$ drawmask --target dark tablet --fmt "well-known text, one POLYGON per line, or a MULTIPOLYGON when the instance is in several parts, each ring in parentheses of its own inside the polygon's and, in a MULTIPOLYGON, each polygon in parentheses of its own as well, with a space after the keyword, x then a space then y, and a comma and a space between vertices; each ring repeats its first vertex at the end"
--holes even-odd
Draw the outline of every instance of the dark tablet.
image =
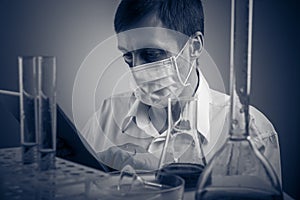
POLYGON ((76 127, 74 125, 59 106, 57 106, 57 156, 65 159, 85 165, 91 167, 107 172, 112 170, 111 169, 97 161, 92 152, 92 150, 87 150, 91 148, 86 144, 83 143, 82 139, 77 131, 76 127))

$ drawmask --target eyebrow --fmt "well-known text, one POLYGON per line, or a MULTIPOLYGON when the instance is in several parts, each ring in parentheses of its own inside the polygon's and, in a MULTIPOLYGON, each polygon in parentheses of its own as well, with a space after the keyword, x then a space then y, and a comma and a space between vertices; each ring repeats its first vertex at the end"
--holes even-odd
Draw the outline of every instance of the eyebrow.
MULTIPOLYGON (((160 48, 140 48, 142 49, 134 50, 133 51, 146 50, 158 50, 168 52, 166 49, 160 48)), ((127 49, 126 49, 120 46, 117 47, 117 48, 124 53, 127 53, 132 51, 128 51, 127 49)))
MULTIPOLYGON (((145 46, 140 48, 141 49, 160 49, 165 51, 169 51, 165 48, 163 47, 165 46, 161 46, 158 44, 150 44, 152 45, 148 45, 148 48, 146 44, 145 46)), ((136 50, 140 50, 138 49, 129 49, 129 50, 124 47, 120 45, 117 46, 117 47, 122 53, 126 53, 131 52, 136 50)))

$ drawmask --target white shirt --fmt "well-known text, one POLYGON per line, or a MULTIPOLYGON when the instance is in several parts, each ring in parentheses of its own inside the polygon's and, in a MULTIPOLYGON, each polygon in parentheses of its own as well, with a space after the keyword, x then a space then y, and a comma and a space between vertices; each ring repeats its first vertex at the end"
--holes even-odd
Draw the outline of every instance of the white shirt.
MULTIPOLYGON (((104 101, 101 107, 90 119, 81 133, 84 138, 86 143, 96 152, 102 152, 112 146, 122 145, 128 143, 132 143, 141 146, 156 157, 160 156, 167 131, 160 132, 165 125, 166 121, 166 111, 147 106, 142 103, 131 93, 124 93, 109 98, 104 101)), ((216 152, 225 142, 228 136, 229 126, 229 121, 230 99, 228 95, 210 89, 204 77, 200 74, 200 81, 199 86, 195 94, 198 100, 197 125, 198 132, 205 138, 202 145, 205 157, 209 161, 216 152)), ((259 111, 255 108, 250 106, 250 135, 257 147, 265 156, 269 160, 275 171, 281 181, 281 173, 280 154, 277 134, 274 128, 267 118, 259 111)))

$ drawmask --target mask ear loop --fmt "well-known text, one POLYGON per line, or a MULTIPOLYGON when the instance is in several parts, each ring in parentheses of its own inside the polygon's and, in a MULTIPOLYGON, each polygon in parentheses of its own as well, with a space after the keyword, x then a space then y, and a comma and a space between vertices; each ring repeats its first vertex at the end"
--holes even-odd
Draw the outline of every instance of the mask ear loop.
POLYGON ((190 69, 186 78, 185 81, 182 81, 178 67, 177 62, 178 61, 176 61, 183 52, 184 50, 187 46, 189 42, 189 39, 185 44, 184 46, 176 56, 171 57, 172 62, 175 66, 177 75, 179 79, 179 80, 184 87, 185 85, 185 87, 190 85, 190 83, 187 83, 187 81, 189 78, 192 72, 193 67, 195 63, 195 60, 194 62, 190 68, 190 69))

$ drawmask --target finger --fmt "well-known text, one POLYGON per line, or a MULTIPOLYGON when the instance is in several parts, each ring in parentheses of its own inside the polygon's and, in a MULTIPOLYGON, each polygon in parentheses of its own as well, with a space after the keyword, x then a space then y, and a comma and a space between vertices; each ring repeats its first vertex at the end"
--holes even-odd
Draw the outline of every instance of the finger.
MULTIPOLYGON (((155 157, 155 156, 150 153, 146 153, 148 154, 139 154, 135 156, 136 160, 140 160, 140 158, 143 158, 144 159, 143 163, 145 171, 146 170, 154 170, 158 169, 159 159, 155 157)), ((142 162, 141 163, 142 165, 142 162)))
POLYGON ((128 164, 132 166, 133 168, 141 170, 154 170, 158 169, 158 166, 159 160, 154 156, 150 153, 137 153, 136 155, 132 156, 127 160, 124 162, 124 166, 128 164))
POLYGON ((132 157, 133 156, 129 153, 120 149, 119 149, 115 151, 112 157, 113 162, 112 163, 112 167, 116 169, 120 170, 126 165, 126 161, 132 157))
POLYGON ((111 160, 106 158, 109 156, 106 156, 110 153, 108 151, 104 151, 102 152, 98 152, 97 155, 97 159, 101 162, 108 166, 111 166, 111 163, 108 162, 111 160))
POLYGON ((142 147, 138 145, 131 143, 126 143, 124 144, 119 146, 120 148, 124 150, 130 152, 128 153, 132 152, 132 153, 136 152, 141 153, 145 153, 147 152, 146 149, 145 149, 142 147))
POLYGON ((109 166, 116 169, 119 169, 121 165, 120 166, 120 162, 123 162, 125 155, 123 155, 123 151, 122 153, 119 147, 114 146, 102 152, 97 153, 97 156, 100 161, 109 166))

